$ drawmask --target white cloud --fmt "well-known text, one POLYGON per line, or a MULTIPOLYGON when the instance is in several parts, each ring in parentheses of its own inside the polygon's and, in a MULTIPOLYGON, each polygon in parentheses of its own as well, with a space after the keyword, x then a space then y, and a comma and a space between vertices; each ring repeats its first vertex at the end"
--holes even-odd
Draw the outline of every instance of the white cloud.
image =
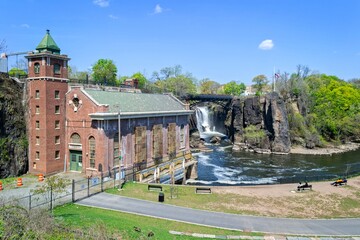
POLYGON ((116 16, 111 14, 107 16, 110 16, 108 17, 115 20, 118 19, 118 16, 116 16))
POLYGON ((109 0, 93 0, 93 4, 97 5, 101 7, 108 7, 109 5, 109 0))
POLYGON ((268 39, 263 41, 259 44, 258 48, 262 50, 271 50, 274 46, 274 44, 272 40, 268 39))
POLYGON ((31 27, 27 24, 21 24, 20 27, 25 28, 29 28, 31 27))
POLYGON ((159 14, 163 12, 163 8, 158 4, 155 6, 154 13, 155 14, 159 14))

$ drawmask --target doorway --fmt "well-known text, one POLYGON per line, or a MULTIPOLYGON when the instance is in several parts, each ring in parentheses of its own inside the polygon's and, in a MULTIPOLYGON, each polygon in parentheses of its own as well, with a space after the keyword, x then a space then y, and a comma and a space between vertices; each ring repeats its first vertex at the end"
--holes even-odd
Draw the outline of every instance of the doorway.
POLYGON ((81 172, 82 170, 82 152, 80 151, 70 151, 70 171, 76 171, 81 172))

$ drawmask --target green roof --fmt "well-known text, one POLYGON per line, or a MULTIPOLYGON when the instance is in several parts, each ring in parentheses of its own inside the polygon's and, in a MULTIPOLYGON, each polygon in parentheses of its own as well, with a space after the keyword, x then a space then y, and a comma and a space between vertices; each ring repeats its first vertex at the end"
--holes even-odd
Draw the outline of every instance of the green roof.
POLYGON ((119 112, 119 108, 122 113, 129 112, 162 112, 177 111, 186 110, 185 106, 181 102, 170 95, 160 94, 131 93, 123 92, 114 92, 95 90, 85 89, 84 91, 91 97, 99 104, 105 104, 109 105, 109 112, 119 112))
POLYGON ((39 44, 36 48, 39 52, 49 51, 53 53, 54 54, 60 54, 60 49, 57 45, 52 37, 51 38, 50 32, 51 31, 47 30, 46 34, 43 38, 39 44))

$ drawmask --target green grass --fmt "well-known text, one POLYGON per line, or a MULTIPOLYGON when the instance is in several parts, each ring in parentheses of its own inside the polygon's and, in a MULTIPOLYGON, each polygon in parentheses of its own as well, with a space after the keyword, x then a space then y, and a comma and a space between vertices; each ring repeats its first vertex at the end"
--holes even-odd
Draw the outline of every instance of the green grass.
POLYGON ((173 235, 168 232, 171 230, 181 232, 206 234, 225 235, 231 235, 258 236, 262 236, 262 234, 254 233, 247 233, 236 231, 226 230, 195 225, 172 221, 136 215, 114 211, 88 207, 71 204, 67 204, 54 209, 54 213, 56 220, 69 227, 75 227, 85 229, 90 229, 97 225, 102 225, 106 226, 107 230, 112 233, 116 233, 121 235, 123 239, 147 239, 148 233, 153 232, 155 236, 150 239, 196 239, 189 236, 183 236, 173 235), (134 227, 141 229, 141 232, 135 231, 134 227))
POLYGON ((23 186, 26 186, 27 184, 31 184, 37 181, 38 176, 37 176, 31 174, 27 174, 17 177, 9 177, 4 179, 0 179, 1 183, 2 181, 3 189, 11 189, 16 188, 17 184, 17 180, 18 178, 22 178, 23 186))

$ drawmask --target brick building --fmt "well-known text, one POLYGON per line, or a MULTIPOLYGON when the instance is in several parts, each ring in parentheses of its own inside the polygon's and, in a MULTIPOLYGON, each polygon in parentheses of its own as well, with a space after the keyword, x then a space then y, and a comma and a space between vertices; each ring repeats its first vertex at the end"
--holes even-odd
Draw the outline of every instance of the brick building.
POLYGON ((189 132, 188 119, 192 112, 189 107, 171 95, 121 92, 121 89, 113 88, 109 91, 97 88, 70 85, 67 74, 69 58, 65 55, 60 54, 60 50, 48 31, 45 36, 37 47, 35 52, 28 54, 29 76, 27 80, 28 107, 29 173, 38 173, 49 174, 62 171, 74 171, 92 174, 102 172, 110 172, 121 165, 123 170, 130 169, 138 172, 136 179, 141 180, 148 177, 149 173, 159 176, 160 171, 174 167, 174 162, 181 163, 185 171, 191 161, 191 155, 189 151, 189 132))

